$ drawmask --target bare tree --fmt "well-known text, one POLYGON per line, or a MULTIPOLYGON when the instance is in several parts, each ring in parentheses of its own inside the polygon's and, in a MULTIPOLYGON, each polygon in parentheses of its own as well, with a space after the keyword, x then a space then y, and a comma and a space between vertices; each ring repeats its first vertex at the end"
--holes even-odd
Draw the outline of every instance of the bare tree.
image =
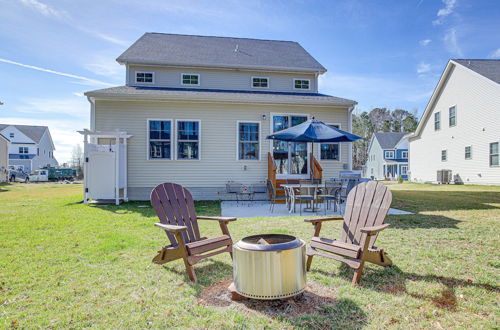
POLYGON ((83 177, 83 153, 80 144, 78 144, 73 147, 71 160, 70 163, 71 168, 75 169, 77 172, 77 179, 82 179, 83 177))

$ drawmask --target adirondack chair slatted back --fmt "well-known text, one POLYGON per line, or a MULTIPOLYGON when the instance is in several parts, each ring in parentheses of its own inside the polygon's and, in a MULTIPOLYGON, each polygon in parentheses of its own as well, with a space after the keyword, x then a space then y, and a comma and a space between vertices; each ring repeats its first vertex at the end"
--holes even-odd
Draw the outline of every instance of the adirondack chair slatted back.
MULTIPOLYGON (((370 181, 365 183, 361 183, 352 189, 347 197, 342 236, 342 241, 348 243, 359 245, 365 243, 360 241, 362 236, 361 235, 360 229, 364 227, 382 225, 392 202, 392 193, 385 185, 376 181, 370 181)), ((368 247, 372 247, 375 242, 377 235, 373 235, 368 247)))
MULTIPOLYGON (((193 199, 191 193, 179 184, 171 183, 162 183, 153 189, 151 193, 151 203, 157 214, 161 223, 172 225, 187 226, 187 231, 182 232, 182 236, 185 243, 188 243, 196 241, 200 239, 200 234, 193 199)), ((172 245, 176 246, 178 245, 173 234, 167 232, 167 235, 172 245)))

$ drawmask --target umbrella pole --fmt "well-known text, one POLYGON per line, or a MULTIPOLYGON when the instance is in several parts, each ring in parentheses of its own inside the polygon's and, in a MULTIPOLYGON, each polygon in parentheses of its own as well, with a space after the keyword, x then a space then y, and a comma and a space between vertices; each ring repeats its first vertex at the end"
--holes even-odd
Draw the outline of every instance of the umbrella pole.
POLYGON ((311 161, 310 159, 311 169, 311 182, 314 178, 314 142, 310 142, 312 143, 311 161))

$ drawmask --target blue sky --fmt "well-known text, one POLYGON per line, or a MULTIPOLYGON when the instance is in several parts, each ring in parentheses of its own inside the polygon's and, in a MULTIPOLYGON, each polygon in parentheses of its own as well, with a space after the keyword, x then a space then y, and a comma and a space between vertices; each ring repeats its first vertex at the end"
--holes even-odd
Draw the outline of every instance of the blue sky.
POLYGON ((421 113, 448 59, 453 58, 500 58, 500 1, 462 0, 307 1, 303 0, 263 1, 246 0, 206 1, 80 0, 0 0, 0 101, 6 103, 0 107, 0 123, 48 125, 56 144, 56 157, 61 161, 69 160, 73 146, 82 140, 76 130, 89 126, 89 104, 83 95, 84 91, 124 84, 124 68, 114 60, 133 42, 145 32, 159 32, 291 40, 297 41, 329 70, 320 79, 320 92, 358 100, 360 111, 378 107, 401 108, 421 113))

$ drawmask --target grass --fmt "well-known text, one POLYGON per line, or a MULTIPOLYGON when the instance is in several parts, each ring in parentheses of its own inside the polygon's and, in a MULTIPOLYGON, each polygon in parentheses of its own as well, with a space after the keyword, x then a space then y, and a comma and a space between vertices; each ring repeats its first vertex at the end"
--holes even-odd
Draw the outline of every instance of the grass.
MULTIPOLYGON (((368 264, 360 287, 350 286, 352 271, 333 261, 316 257, 308 279, 334 290, 336 305, 323 308, 323 312, 295 317, 270 317, 260 313, 247 313, 234 309, 219 307, 208 307, 197 304, 197 297, 204 287, 231 277, 232 271, 229 255, 220 255, 202 262, 195 267, 200 282, 194 285, 187 282, 182 262, 178 261, 162 266, 152 264, 151 259, 166 240, 165 234, 151 224, 157 220, 147 202, 130 203, 120 206, 93 207, 75 203, 82 199, 81 185, 32 184, 0 185, 0 328, 16 327, 25 328, 149 328, 183 327, 194 328, 396 328, 499 328, 499 305, 500 260, 499 255, 500 187, 466 186, 440 186, 409 184, 390 185, 395 197, 393 207, 414 211, 416 215, 387 217, 391 227, 380 235, 377 243, 388 251, 395 264, 391 269, 368 264)), ((251 233, 268 232, 290 233, 308 241, 313 228, 297 217, 282 219, 242 219, 230 224, 230 230, 235 241, 251 233)), ((198 214, 219 215, 221 206, 215 202, 197 203, 198 214)), ((219 234, 217 223, 201 222, 201 232, 208 237, 219 234)), ((323 236, 339 237, 339 223, 324 225, 323 236)))

